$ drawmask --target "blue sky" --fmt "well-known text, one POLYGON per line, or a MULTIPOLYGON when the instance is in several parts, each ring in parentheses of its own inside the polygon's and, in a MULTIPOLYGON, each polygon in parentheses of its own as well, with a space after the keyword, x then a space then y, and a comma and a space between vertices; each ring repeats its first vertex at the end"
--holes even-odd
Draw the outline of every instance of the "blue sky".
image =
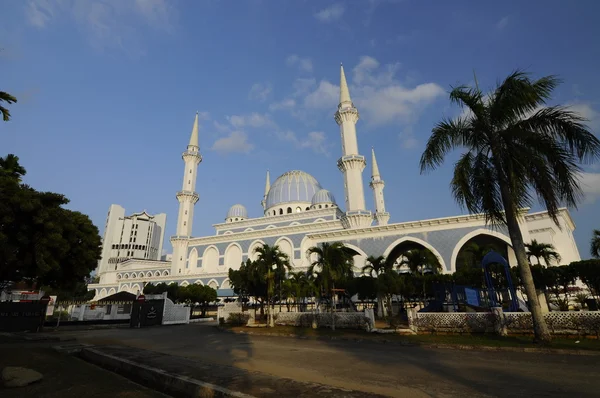
MULTIPOLYGON (((2 1, 0 44, 1 89, 17 95, 19 103, 11 107, 13 121, 0 124, 0 155, 16 153, 28 171, 25 181, 36 188, 63 193, 72 200, 69 207, 89 214, 102 233, 109 204, 118 203, 129 213, 142 210, 168 213, 166 237, 174 234, 177 211, 176 191, 181 187, 183 164, 180 156, 187 143, 195 112, 201 111, 200 143, 204 158, 198 173, 199 202, 195 212, 194 236, 213 234, 212 224, 222 222, 230 205, 244 203, 252 217, 260 216, 265 173, 268 168, 273 179, 288 170, 299 169, 310 173, 342 201, 344 184, 335 163, 341 152, 339 130, 332 117, 338 101, 339 63, 344 62, 353 99, 362 116, 357 127, 360 151, 368 157, 371 146, 375 147, 380 169, 386 182, 385 196, 392 223, 462 214, 449 192, 453 155, 442 168, 425 176, 419 175, 418 161, 433 125, 443 117, 457 115, 461 111, 448 103, 447 92, 451 85, 473 82, 473 69, 481 87, 490 87, 516 68, 524 68, 537 76, 557 74, 565 81, 555 92, 554 102, 572 105, 586 117, 595 133, 600 132, 600 55, 597 1, 472 1, 292 1, 76 0, 2 1)), ((586 167, 582 180, 587 197, 573 216, 577 226, 575 234, 582 257, 588 257, 591 229, 600 227, 600 166, 586 167)), ((367 203, 372 207, 372 195, 367 185, 370 167, 364 174, 367 203)))

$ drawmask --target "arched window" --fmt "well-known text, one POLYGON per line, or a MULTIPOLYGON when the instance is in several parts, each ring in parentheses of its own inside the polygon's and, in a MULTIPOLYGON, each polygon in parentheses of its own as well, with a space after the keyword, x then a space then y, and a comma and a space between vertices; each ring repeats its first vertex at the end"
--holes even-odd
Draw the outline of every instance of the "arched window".
POLYGON ((292 213, 292 209, 293 208, 289 207, 287 209, 287 214, 291 214, 292 213))
POLYGON ((235 218, 235 221, 238 221, 238 218, 235 218))
POLYGON ((310 207, 306 207, 306 211, 309 211, 310 209, 310 207))
POLYGON ((273 214, 275 217, 276 214, 276 210, 273 210, 273 214))
POLYGON ((322 207, 322 205, 317 206, 319 207, 320 210, 322 207))
POLYGON ((326 203, 325 208, 328 208, 328 205, 326 203))
POLYGON ((281 209, 283 208, 279 209, 279 214, 282 215, 283 213, 283 209, 281 209))
POLYGON ((303 210, 299 207, 297 207, 296 210, 297 213, 301 212, 303 210))

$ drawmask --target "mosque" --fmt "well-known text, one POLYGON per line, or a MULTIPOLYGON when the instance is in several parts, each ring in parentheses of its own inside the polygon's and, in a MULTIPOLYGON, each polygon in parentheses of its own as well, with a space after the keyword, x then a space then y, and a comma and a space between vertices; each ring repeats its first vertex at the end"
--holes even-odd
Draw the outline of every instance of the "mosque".
MULTIPOLYGON (((355 271, 359 273, 368 256, 391 256, 397 259, 404 250, 417 247, 429 249, 438 258, 444 273, 456 272, 459 253, 469 242, 494 242, 502 247, 511 265, 517 265, 506 228, 486 226, 484 215, 473 214, 415 221, 389 223, 390 215, 386 210, 384 195, 385 184, 373 150, 371 154, 371 177, 369 186, 374 196, 375 209, 366 209, 363 182, 363 171, 367 164, 365 157, 359 153, 356 131, 359 114, 351 99, 343 68, 341 67, 339 104, 334 118, 340 128, 342 155, 336 163, 344 178, 344 203, 338 203, 333 194, 320 185, 317 179, 307 173, 297 170, 288 171, 271 183, 268 171, 262 203, 264 215, 258 218, 248 218, 246 207, 241 204, 232 205, 222 223, 214 224, 215 235, 193 238, 192 231, 194 207, 199 200, 196 185, 197 170, 202 161, 199 145, 197 114, 194 122, 189 143, 182 156, 185 165, 182 190, 176 194, 179 205, 176 234, 170 238, 174 250, 170 258, 160 259, 146 255, 135 256, 130 243, 114 244, 110 248, 105 235, 103 255, 118 260, 102 259, 97 270, 98 282, 87 286, 96 293, 95 300, 123 291, 137 293, 148 283, 178 283, 182 285, 197 283, 214 287, 221 297, 234 295, 228 279, 228 269, 238 269, 243 261, 255 258, 254 249, 263 244, 276 245, 287 254, 295 271, 306 270, 311 263, 306 253, 309 248, 324 242, 340 241, 355 252, 355 271), (120 260, 119 253, 126 250, 129 255, 120 260)), ((529 209, 523 209, 520 225, 525 242, 535 239, 539 242, 551 243, 560 254, 564 263, 581 260, 573 235, 575 226, 567 209, 560 209, 558 227, 546 212, 529 213, 529 209)), ((155 244, 162 246, 162 236, 155 244)), ((145 219, 153 217, 143 212, 145 219)))

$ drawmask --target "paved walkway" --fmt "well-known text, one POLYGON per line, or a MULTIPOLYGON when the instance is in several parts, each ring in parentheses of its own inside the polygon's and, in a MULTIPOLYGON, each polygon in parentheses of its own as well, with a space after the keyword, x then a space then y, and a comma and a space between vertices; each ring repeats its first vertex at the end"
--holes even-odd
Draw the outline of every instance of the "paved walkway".
POLYGON ((21 366, 33 369, 42 373, 44 377, 41 381, 22 388, 3 388, 0 382, 0 397, 5 398, 43 398, 103 398, 107 397, 122 398, 160 398, 166 396, 136 384, 114 373, 99 368, 73 356, 59 353, 51 348, 57 342, 22 342, 0 338, 0 370, 7 366, 21 366))
MULTIPOLYGON (((464 351, 400 346, 391 344, 304 339, 243 335, 222 332, 210 325, 186 325, 143 329, 118 329, 59 333, 91 344, 128 346, 184 358, 188 361, 196 361, 209 369, 233 368, 249 380, 255 375, 262 374, 303 382, 320 384, 350 390, 396 397, 585 397, 596 397, 600 387, 600 378, 595 377, 600 363, 599 356, 585 356, 504 352, 464 351)), ((281 381, 276 394, 266 390, 254 394, 258 396, 286 396, 284 389, 286 381, 281 381)), ((236 380, 223 380, 223 387, 236 389, 236 380)))

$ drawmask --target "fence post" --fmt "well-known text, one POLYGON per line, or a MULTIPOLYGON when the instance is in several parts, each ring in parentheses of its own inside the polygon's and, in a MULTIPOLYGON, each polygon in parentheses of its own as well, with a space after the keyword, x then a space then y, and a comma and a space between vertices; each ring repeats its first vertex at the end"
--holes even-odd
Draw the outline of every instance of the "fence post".
POLYGON ((495 333, 501 336, 506 336, 507 334, 507 329, 504 315, 502 307, 492 307, 491 309, 494 316, 494 323, 495 333))
POLYGON ((409 326, 409 330, 410 329, 416 333, 418 332, 417 319, 418 316, 417 311, 415 307, 412 307, 408 309, 407 314, 409 326))

